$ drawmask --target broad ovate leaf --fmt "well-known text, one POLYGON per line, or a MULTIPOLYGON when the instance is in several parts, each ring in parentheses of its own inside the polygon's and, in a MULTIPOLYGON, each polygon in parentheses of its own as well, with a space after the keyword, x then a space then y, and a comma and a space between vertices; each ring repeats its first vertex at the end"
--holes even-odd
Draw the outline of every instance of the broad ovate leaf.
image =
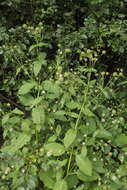
POLYGON ((9 145, 2 148, 1 151, 12 155, 14 154, 21 148, 30 141, 31 137, 30 135, 25 133, 21 133, 17 138, 13 139, 12 143, 9 145))
POLYGON ((44 185, 50 189, 53 189, 55 182, 55 173, 53 169, 51 168, 46 171, 42 170, 39 172, 39 176, 40 180, 44 183, 44 185))
POLYGON ((86 157, 85 159, 80 153, 80 155, 76 155, 76 161, 78 168, 79 166, 80 171, 82 171, 85 175, 90 176, 92 176, 92 164, 90 160, 88 160, 90 159, 86 157))
POLYGON ((19 98, 21 103, 25 106, 31 106, 32 105, 34 101, 34 97, 29 93, 28 93, 24 95, 20 95, 19 98))
POLYGON ((68 190, 67 183, 63 178, 62 180, 60 180, 56 182, 53 190, 68 190))
POLYGON ((66 148, 66 149, 70 147, 76 138, 77 132, 75 129, 69 129, 66 133, 64 138, 63 141, 66 148))
POLYGON ((52 143, 49 143, 44 146, 45 151, 46 151, 48 156, 54 155, 52 156, 58 156, 62 155, 65 151, 65 149, 63 145, 59 143, 54 143, 56 142, 52 143))
POLYGON ((18 94, 23 95, 29 93, 34 86, 36 85, 35 81, 31 80, 29 81, 24 82, 24 83, 20 88, 18 92, 18 94))
POLYGON ((68 187, 69 189, 73 189, 79 182, 79 181, 76 174, 72 174, 72 175, 65 176, 67 177, 65 178, 67 182, 68 187))
POLYGON ((43 124, 45 120, 45 115, 44 110, 42 106, 39 106, 32 109, 32 119, 35 124, 43 124))
POLYGON ((44 91, 45 89, 48 93, 52 93, 55 94, 59 96, 60 92, 61 94, 61 89, 58 84, 57 84, 54 82, 49 80, 45 80, 43 83, 44 91))

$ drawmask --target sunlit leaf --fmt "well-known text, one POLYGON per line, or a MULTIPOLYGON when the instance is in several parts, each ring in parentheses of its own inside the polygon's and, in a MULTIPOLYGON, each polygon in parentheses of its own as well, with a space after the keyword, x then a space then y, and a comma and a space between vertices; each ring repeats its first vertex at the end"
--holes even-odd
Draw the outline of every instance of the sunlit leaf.
POLYGON ((47 153, 47 155, 51 156, 51 155, 55 156, 59 156, 63 154, 65 151, 65 149, 63 145, 59 143, 54 143, 56 142, 52 143, 49 143, 44 146, 44 148, 47 153))
POLYGON ((81 153, 81 154, 84 159, 87 155, 87 150, 86 146, 82 146, 81 153))
POLYGON ((43 124, 45 120, 45 115, 44 110, 42 106, 39 106, 32 109, 32 119, 35 124, 43 124))
POLYGON ((61 89, 58 84, 54 83, 53 81, 47 80, 43 82, 44 88, 44 90, 48 91, 47 92, 59 95, 61 93, 61 89))
POLYGON ((76 161, 77 165, 79 168, 85 175, 92 176, 92 163, 91 162, 87 157, 85 158, 81 155, 76 155, 76 161))
POLYGON ((26 94, 31 91, 31 89, 35 86, 35 82, 33 81, 28 81, 24 82, 24 83, 20 88, 18 92, 21 96, 22 95, 26 94))
POLYGON ((20 110, 17 108, 16 108, 11 112, 18 115, 23 115, 24 113, 20 110))
POLYGON ((64 138, 63 141, 66 148, 69 148, 71 146, 75 139, 77 134, 77 131, 74 129, 69 129, 66 133, 64 138))
POLYGON ((68 186, 69 189, 73 188, 77 185, 79 181, 77 177, 77 175, 73 174, 75 175, 68 175, 66 178, 66 179, 68 186))
POLYGON ((42 170, 39 172, 39 176, 40 180, 44 183, 45 186, 51 189, 53 189, 55 182, 55 174, 53 169, 50 169, 46 171, 42 170))
POLYGON ((55 185, 53 190, 68 190, 67 183, 64 179, 57 181, 55 185))
POLYGON ((49 46, 47 43, 41 42, 40 43, 32 45, 29 49, 29 53, 30 52, 34 49, 37 48, 42 47, 45 46, 43 47, 47 46, 45 47, 49 46))

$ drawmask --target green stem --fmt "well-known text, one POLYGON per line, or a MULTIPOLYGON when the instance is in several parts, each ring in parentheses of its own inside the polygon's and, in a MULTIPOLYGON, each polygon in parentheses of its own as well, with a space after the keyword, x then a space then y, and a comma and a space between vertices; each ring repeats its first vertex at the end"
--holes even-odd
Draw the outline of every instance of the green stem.
MULTIPOLYGON (((91 72, 88 76, 88 81, 86 91, 84 96, 84 100, 81 107, 77 120, 75 125, 75 129, 76 131, 81 117, 82 111, 84 107, 84 105, 85 105, 87 101, 87 97, 89 90, 89 84, 91 76, 91 72)), ((73 152, 73 148, 72 146, 72 151, 71 151, 69 159, 67 168, 67 172, 66 176, 70 175, 69 174, 70 167, 72 159, 73 152)))
POLYGON ((87 98, 84 98, 84 100, 79 113, 75 126, 75 129, 77 129, 79 122, 82 112, 84 105, 86 101, 85 99, 87 98))
POLYGON ((72 158, 73 153, 73 149, 72 147, 72 151, 71 151, 69 159, 67 168, 67 172, 66 176, 70 175, 69 174, 70 167, 72 158))

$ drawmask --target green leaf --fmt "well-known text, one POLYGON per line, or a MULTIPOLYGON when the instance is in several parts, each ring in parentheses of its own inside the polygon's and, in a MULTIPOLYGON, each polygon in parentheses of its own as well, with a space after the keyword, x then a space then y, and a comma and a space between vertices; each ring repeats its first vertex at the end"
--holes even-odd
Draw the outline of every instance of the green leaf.
POLYGON ((67 120, 65 116, 63 116, 67 113, 65 111, 61 110, 62 111, 58 111, 54 113, 53 114, 54 118, 61 121, 66 121, 67 120))
POLYGON ((11 112, 18 115, 23 115, 24 113, 20 110, 16 108, 11 112))
POLYGON ((56 111, 54 114, 54 115, 60 117, 58 116, 62 116, 66 114, 66 112, 62 110, 60 111, 56 111))
POLYGON ((39 106, 32 109, 32 119, 35 124, 44 124, 45 119, 45 115, 44 110, 42 107, 43 106, 39 106))
POLYGON ((32 45, 29 49, 29 53, 30 52, 34 49, 40 47, 47 46, 45 47, 50 46, 46 43, 40 42, 40 43, 32 45))
POLYGON ((30 94, 27 94, 19 96, 19 98, 22 104, 26 106, 31 106, 32 105, 34 101, 34 97, 30 94))
POLYGON ((16 190, 25 190, 25 188, 24 187, 20 187, 16 190))
POLYGON ((2 124, 3 126, 6 122, 7 124, 7 120, 8 121, 10 117, 10 113, 6 114, 5 114, 2 119, 2 124))
POLYGON ((48 91, 47 92, 59 95, 61 93, 61 89, 58 84, 54 83, 53 81, 47 80, 43 82, 44 87, 43 85, 44 89, 44 90, 48 91))
POLYGON ((127 152, 127 147, 123 147, 122 150, 125 152, 127 152))
POLYGON ((53 169, 50 169, 46 171, 41 170, 39 173, 39 177, 40 179, 44 184, 44 185, 50 189, 53 189, 55 182, 55 175, 53 169))
POLYGON ((73 189, 78 183, 79 181, 77 177, 77 175, 68 175, 66 178, 66 179, 68 186, 69 189, 73 189))
POLYGON ((104 129, 99 129, 101 130, 96 130, 93 136, 94 137, 102 138, 109 139, 112 137, 112 134, 106 130, 104 129))
POLYGON ((127 136, 123 135, 120 135, 116 137, 115 140, 116 145, 120 146, 125 145, 127 145, 127 136))
POLYGON ((33 68, 35 76, 37 76, 39 73, 41 69, 42 65, 46 65, 47 63, 45 59, 46 55, 45 53, 40 53, 36 61, 33 62, 34 67, 33 68))
POLYGON ((74 118, 78 118, 79 115, 77 113, 73 112, 66 112, 66 116, 67 115, 74 118))
POLYGON ((102 174, 106 172, 106 169, 103 168, 103 161, 102 161, 98 159, 98 160, 93 162, 93 167, 95 172, 96 171, 98 173, 102 173, 102 174))
POLYGON ((27 179, 27 184, 29 189, 35 189, 36 185, 36 181, 35 180, 37 179, 33 176, 29 176, 27 179))
POLYGON ((21 127, 22 131, 30 133, 31 129, 30 127, 31 125, 31 121, 30 120, 25 118, 26 119, 22 120, 21 127))
POLYGON ((14 154, 21 148, 30 141, 31 137, 30 135, 25 133, 21 133, 17 138, 13 139, 13 142, 9 145, 4 147, 4 149, 3 147, 1 151, 3 152, 7 152, 9 154, 14 154))
POLYGON ((47 155, 51 156, 51 155, 55 156, 59 156, 63 154, 65 151, 65 149, 63 145, 58 143, 49 143, 45 145, 44 148, 47 153, 47 155))
POLYGON ((61 130, 62 130, 60 125, 58 125, 56 129, 56 135, 59 136, 61 132, 61 130))
POLYGON ((127 80, 123 81, 117 84, 117 86, 124 85, 126 85, 127 84, 127 80))
POLYGON ((102 91, 106 99, 110 99, 110 95, 108 91, 106 90, 108 89, 105 89, 102 91))
POLYGON ((81 150, 81 155, 84 159, 87 155, 87 150, 86 146, 83 146, 81 150))
POLYGON ((67 164, 67 159, 65 159, 61 161, 59 159, 58 163, 60 169, 61 168, 67 164))
MULTIPOLYGON (((59 169, 57 169, 56 174, 56 181, 58 181, 62 179, 64 174, 64 172, 62 168, 63 167, 59 167, 59 169)), ((59 164, 58 163, 58 165, 59 165, 59 164)))
POLYGON ((77 134, 77 131, 74 129, 69 129, 66 133, 64 138, 63 141, 66 148, 66 149, 70 147, 76 138, 77 134))
POLYGON ((81 155, 76 155, 76 161, 77 165, 79 168, 85 175, 92 176, 92 163, 91 162, 87 157, 85 158, 81 155))
POLYGON ((114 95, 114 94, 110 88, 107 87, 103 89, 101 87, 100 89, 105 97, 107 99, 111 99, 114 95))
POLYGON ((29 93, 31 90, 35 85, 35 81, 31 81, 33 80, 25 82, 24 83, 20 88, 18 92, 18 94, 23 95, 29 93))
POLYGON ((33 70, 34 72, 35 77, 36 76, 37 76, 41 69, 42 63, 38 61, 34 61, 33 65, 34 64, 33 70))
POLYGON ((100 176, 96 173, 94 171, 92 176, 85 175, 82 171, 79 170, 77 173, 77 176, 81 181, 88 182, 96 181, 99 177, 100 176))
POLYGON ((117 171, 117 175, 120 175, 122 177, 123 176, 127 176, 127 165, 121 165, 117 171))
POLYGON ((42 97, 40 96, 41 97, 37 97, 37 98, 33 100, 31 104, 32 104, 31 107, 32 108, 37 105, 42 101, 42 97))
POLYGON ((67 184, 65 180, 63 179, 58 181, 57 181, 55 185, 53 190, 68 190, 67 184))
POLYGON ((82 111, 85 115, 90 117, 94 116, 94 115, 87 106, 83 108, 82 111))
POLYGON ((73 101, 69 102, 65 105, 68 107, 68 108, 72 110, 73 109, 75 109, 79 107, 79 104, 77 102, 73 101))
POLYGON ((52 142, 56 141, 57 137, 56 135, 51 135, 53 136, 49 137, 48 142, 52 142))

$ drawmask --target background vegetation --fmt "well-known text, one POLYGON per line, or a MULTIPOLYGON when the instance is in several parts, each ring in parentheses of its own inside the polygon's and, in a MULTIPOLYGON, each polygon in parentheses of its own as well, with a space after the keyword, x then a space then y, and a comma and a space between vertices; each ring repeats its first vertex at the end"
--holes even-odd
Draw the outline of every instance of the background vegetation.
POLYGON ((108 1, 104 0, 67 0, 0 0, 0 58, 1 62, 0 67, 0 144, 1 148, 0 159, 0 189, 3 190, 101 190, 127 190, 127 101, 126 103, 127 93, 126 88, 127 82, 126 78, 127 62, 127 0, 112 0, 108 1))

